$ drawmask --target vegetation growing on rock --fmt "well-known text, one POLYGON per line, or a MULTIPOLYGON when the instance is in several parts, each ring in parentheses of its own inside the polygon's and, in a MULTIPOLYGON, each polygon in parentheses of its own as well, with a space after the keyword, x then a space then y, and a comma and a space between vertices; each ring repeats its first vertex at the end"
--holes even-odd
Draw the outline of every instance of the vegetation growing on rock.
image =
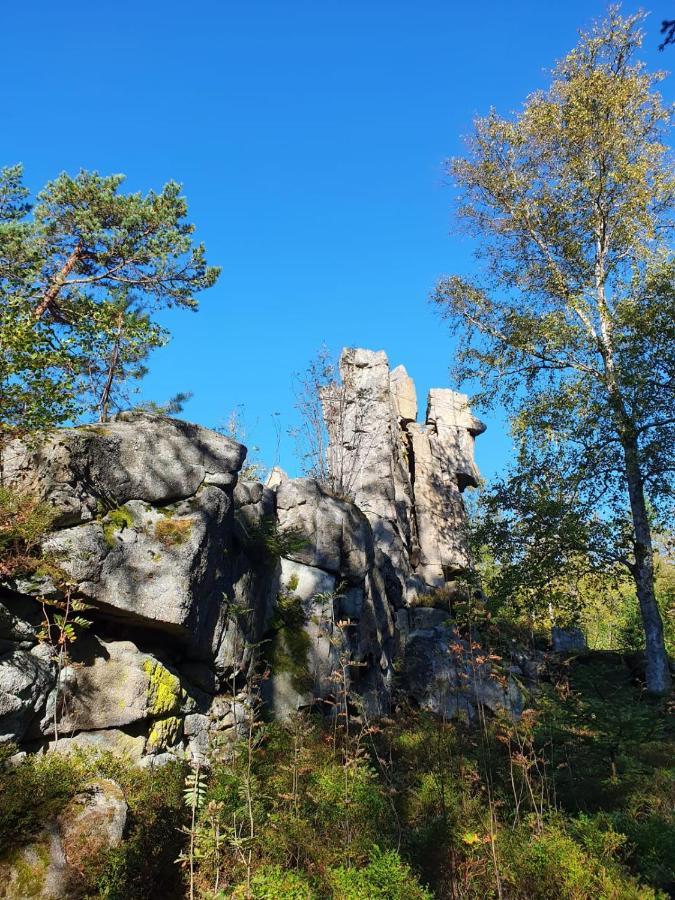
POLYGON ((192 529, 192 521, 189 519, 179 519, 165 516, 157 521, 155 525, 154 532, 155 536, 164 546, 169 547, 179 546, 188 540, 192 529))
POLYGON ((181 683, 179 677, 170 671, 158 661, 153 659, 147 659, 143 664, 143 669, 149 678, 147 706, 149 716, 161 717, 169 715, 177 710, 180 705, 182 693, 181 683))

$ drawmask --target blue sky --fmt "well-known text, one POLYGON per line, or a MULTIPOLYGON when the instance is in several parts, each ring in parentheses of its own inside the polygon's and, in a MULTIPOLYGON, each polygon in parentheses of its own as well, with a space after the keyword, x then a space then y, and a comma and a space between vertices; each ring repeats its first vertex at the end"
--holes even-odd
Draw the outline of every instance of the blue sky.
MULTIPOLYGON (((422 407, 429 386, 448 386, 453 343, 427 301, 429 293, 440 274, 471 271, 470 244, 452 230, 453 191, 442 172, 442 159, 459 153, 473 117, 493 105, 503 114, 517 109, 528 93, 546 84, 548 67, 576 43, 576 31, 606 9, 600 1, 451 3, 432 0, 259 1, 175 0, 76 0, 19 2, 4 0, 0 33, 1 110, 0 165, 23 161, 29 186, 35 189, 62 170, 93 169, 127 174, 129 190, 149 190, 172 178, 181 182, 210 260, 224 269, 216 287, 203 295, 199 313, 168 313, 163 320, 173 332, 172 344, 154 355, 142 395, 161 401, 181 389, 195 393, 183 416, 206 425, 221 424, 234 407, 242 408, 249 443, 259 445, 262 459, 298 471, 287 429, 294 424, 292 373, 304 368, 323 342, 333 349, 353 345, 387 350, 392 366, 403 362, 416 382, 422 407), (282 434, 280 459, 276 459, 276 421, 282 434)), ((478 463, 488 477, 506 464, 511 444, 498 411, 483 415, 490 428, 477 444, 478 463)), ((652 68, 674 65, 675 47, 658 54, 660 20, 672 14, 671 3, 660 2, 651 8, 644 56, 652 68)), ((673 97, 670 78, 663 92, 673 97)))

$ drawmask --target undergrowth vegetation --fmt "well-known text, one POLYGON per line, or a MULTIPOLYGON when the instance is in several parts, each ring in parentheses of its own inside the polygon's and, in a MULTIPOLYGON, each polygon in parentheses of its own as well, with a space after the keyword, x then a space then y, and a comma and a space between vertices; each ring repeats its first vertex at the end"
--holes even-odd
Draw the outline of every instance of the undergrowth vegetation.
POLYGON ((2 770, 0 777, 0 852, 29 840, 89 779, 112 776, 122 787, 130 809, 123 845, 80 863, 82 897, 135 898, 281 898, 425 900, 429 898, 569 898, 667 898, 675 887, 675 784, 672 767, 675 744, 665 701, 646 700, 621 654, 592 653, 552 667, 535 705, 517 721, 495 717, 471 723, 441 721, 412 708, 399 709, 390 719, 370 723, 362 710, 345 710, 331 721, 303 713, 285 725, 251 720, 241 741, 200 770, 178 763, 143 771, 110 756, 48 754, 2 770))
POLYGON ((12 489, 0 485, 0 577, 9 578, 23 574, 34 574, 43 562, 41 558, 40 543, 49 531, 54 519, 53 509, 29 492, 12 489))

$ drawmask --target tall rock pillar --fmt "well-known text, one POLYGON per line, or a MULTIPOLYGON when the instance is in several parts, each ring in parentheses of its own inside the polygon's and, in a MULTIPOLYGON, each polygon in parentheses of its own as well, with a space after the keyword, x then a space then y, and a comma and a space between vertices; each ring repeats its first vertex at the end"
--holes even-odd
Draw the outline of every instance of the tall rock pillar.
POLYGON ((470 413, 467 396, 448 389, 430 390, 425 424, 418 424, 415 385, 402 365, 390 371, 385 352, 348 348, 342 351, 340 362, 341 385, 332 387, 323 399, 330 439, 329 456, 331 467, 343 489, 370 519, 376 546, 397 576, 402 603, 408 589, 417 591, 441 586, 470 565, 465 537, 466 517, 461 492, 468 486, 477 486, 479 475, 473 456, 474 440, 486 427, 470 413))

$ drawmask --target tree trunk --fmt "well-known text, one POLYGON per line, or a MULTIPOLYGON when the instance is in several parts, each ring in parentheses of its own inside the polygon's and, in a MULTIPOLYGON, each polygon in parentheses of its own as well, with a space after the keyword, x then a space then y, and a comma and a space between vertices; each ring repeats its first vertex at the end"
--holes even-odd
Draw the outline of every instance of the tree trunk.
POLYGON ((61 269, 54 278, 51 284, 43 296, 34 313, 35 319, 40 319, 48 309, 50 309, 55 303, 66 279, 82 256, 82 247, 78 244, 73 250, 61 269))
POLYGON ((623 451, 625 474, 631 510, 634 536, 634 563, 631 567, 631 573, 635 582, 645 636, 646 684, 648 692, 654 694, 664 694, 670 690, 671 680, 669 660, 665 647, 663 625, 655 595, 654 582, 653 547, 645 497, 637 434, 617 385, 612 334, 612 325, 605 300, 604 285, 605 274, 603 248, 599 246, 596 267, 596 279, 601 336, 599 347, 605 366, 609 401, 615 415, 615 420, 623 451))
POLYGON ((668 656, 665 647, 663 625, 654 590, 654 573, 652 540, 645 499, 643 481, 638 459, 637 439, 632 435, 624 435, 622 439, 626 476, 631 509, 635 543, 635 562, 632 570, 645 634, 647 691, 654 694, 663 694, 668 692, 671 686, 671 676, 668 656))
POLYGON ((109 364, 107 376, 99 406, 100 410, 100 414, 99 421, 103 423, 108 422, 109 403, 114 379, 119 358, 119 333, 118 335, 109 364))

